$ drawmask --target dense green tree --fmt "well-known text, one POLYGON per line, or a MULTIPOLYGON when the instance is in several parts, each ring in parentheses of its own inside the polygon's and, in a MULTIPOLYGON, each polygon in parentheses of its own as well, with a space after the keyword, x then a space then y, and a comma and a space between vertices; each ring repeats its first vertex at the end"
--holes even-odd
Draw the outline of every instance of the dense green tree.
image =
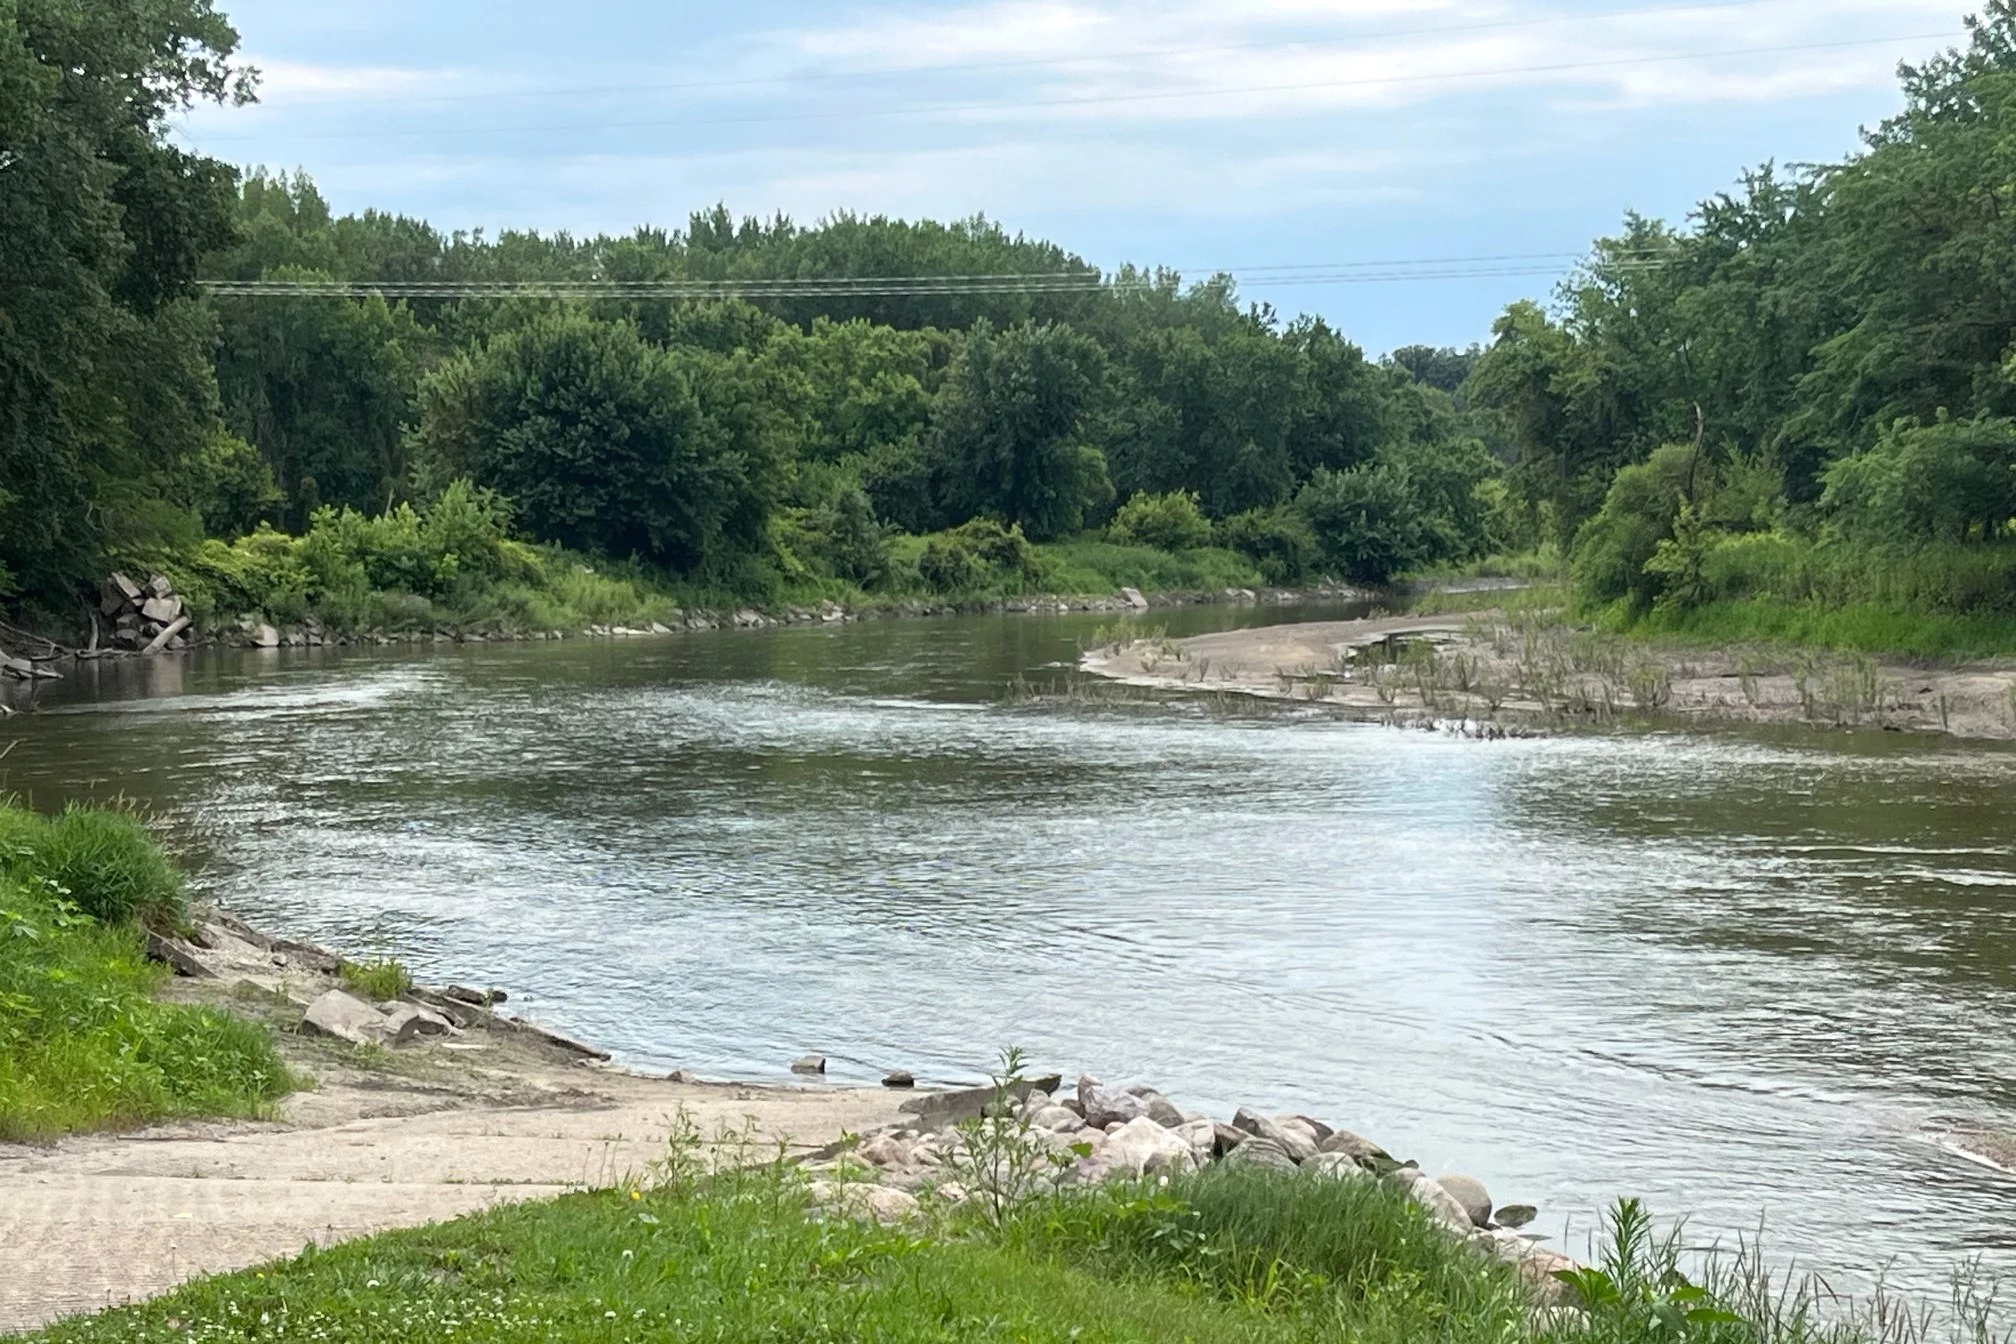
POLYGON ((250 82, 232 63, 237 35, 205 0, 109 0, 83 5, 50 0, 0 0, 0 569, 52 604, 102 563, 107 546, 144 541, 163 524, 158 507, 168 483, 215 441, 215 388, 207 357, 212 328, 190 289, 200 258, 230 238, 230 169, 167 144, 166 118, 197 99, 227 102, 248 96, 250 82))
POLYGON ((637 555, 683 570, 730 566, 761 547, 770 510, 782 487, 791 440, 788 409, 798 398, 777 370, 741 351, 730 354, 653 347, 631 323, 599 321, 580 312, 550 312, 449 361, 427 380, 420 444, 437 479, 463 475, 514 500, 521 522, 536 536, 577 548, 619 556, 637 555))
POLYGON ((1026 324, 997 331, 984 321, 973 328, 948 376, 933 427, 933 454, 945 506, 958 517, 986 516, 1023 529, 1031 539, 1044 540, 1076 531, 1111 502, 1114 493, 1101 450, 1085 439, 1105 391, 1106 357, 1097 343, 1065 326, 1026 324))

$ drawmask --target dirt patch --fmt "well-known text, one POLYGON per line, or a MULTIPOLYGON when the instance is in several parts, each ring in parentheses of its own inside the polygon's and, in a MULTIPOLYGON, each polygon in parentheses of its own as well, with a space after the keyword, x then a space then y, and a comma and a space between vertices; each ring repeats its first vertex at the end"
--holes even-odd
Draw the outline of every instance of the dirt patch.
POLYGON ((74 1137, 48 1146, 0 1145, 0 1246, 7 1248, 0 1280, 0 1333, 160 1293, 195 1275, 228 1271, 365 1234, 451 1218, 501 1202, 538 1198, 645 1177, 681 1111, 705 1134, 750 1128, 765 1147, 809 1151, 841 1136, 893 1123, 907 1094, 876 1089, 779 1088, 646 1077, 603 1066, 500 1017, 391 1051, 296 1034, 303 1003, 336 982, 314 948, 261 948, 214 924, 199 935, 214 947, 182 946, 220 975, 172 981, 168 997, 216 1004, 272 1026, 289 1065, 314 1081, 263 1122, 161 1126, 129 1135, 74 1137))
POLYGON ((1081 659, 1082 670, 1126 684, 1173 691, 1227 693, 1326 705, 1363 719, 1405 723, 1435 720, 1485 734, 1612 722, 1627 715, 1745 723, 1801 723, 1825 727, 1875 727, 1992 740, 2016 740, 2016 667, 1999 663, 1937 668, 1859 656, 1770 649, 1703 649, 1640 643, 1588 630, 1487 611, 1470 614, 1303 623, 1222 632, 1180 640, 1143 639, 1089 651, 1081 659))

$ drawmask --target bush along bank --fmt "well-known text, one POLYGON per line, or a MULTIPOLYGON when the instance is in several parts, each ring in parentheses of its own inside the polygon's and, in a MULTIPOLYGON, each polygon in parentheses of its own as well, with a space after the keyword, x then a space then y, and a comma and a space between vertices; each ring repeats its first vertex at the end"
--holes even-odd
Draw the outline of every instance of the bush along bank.
POLYGON ((129 1128, 173 1116, 254 1116, 294 1084, 264 1029, 215 1010, 155 1001, 154 991, 171 972, 146 956, 152 929, 173 929, 187 916, 181 878, 139 821, 120 813, 79 807, 53 818, 0 805, 0 1141, 40 1140, 76 1130, 129 1128))

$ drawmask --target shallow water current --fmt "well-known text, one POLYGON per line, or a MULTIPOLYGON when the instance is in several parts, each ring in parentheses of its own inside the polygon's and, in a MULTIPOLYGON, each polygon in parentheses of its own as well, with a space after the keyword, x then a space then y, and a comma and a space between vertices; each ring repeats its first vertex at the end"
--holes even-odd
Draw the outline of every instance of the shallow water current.
MULTIPOLYGON (((928 1082, 978 1079, 999 1045, 1024 1044, 1040 1066, 1157 1083, 1190 1107, 1302 1110, 1366 1134, 1431 1169, 1475 1173, 1502 1202, 1528 1201, 1571 1253, 1615 1195, 1637 1194, 1705 1240, 1765 1228, 1774 1255, 1864 1290, 1886 1263, 1891 1283, 1940 1295, 1956 1263, 2016 1270, 2016 1180, 1937 1145, 1937 1116, 2016 1125, 2016 751, 1890 735, 1633 732, 1492 743, 1198 702, 1004 696, 1011 681, 1061 686, 1100 617, 996 617, 415 651, 277 650, 85 668, 0 727, 0 784, 42 805, 123 794, 157 809, 207 891, 261 925, 356 952, 397 951, 425 979, 502 984, 530 1014, 614 1049, 630 1065, 780 1081, 794 1056, 825 1052, 839 1080, 910 1067, 928 1082)), ((1338 612, 1201 609, 1170 614, 1172 633, 1338 612)))

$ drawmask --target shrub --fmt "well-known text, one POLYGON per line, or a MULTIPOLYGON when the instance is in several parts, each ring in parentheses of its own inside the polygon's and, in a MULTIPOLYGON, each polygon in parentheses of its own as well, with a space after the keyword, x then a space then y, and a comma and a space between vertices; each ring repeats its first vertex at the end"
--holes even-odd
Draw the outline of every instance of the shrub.
POLYGON ((157 1002, 150 995, 168 971, 146 961, 133 918, 181 911, 181 880, 137 821, 123 814, 76 807, 54 819, 0 806, 0 1141, 40 1139, 76 1129, 131 1126, 174 1115, 251 1115, 293 1086, 264 1029, 217 1011, 157 1002))
POLYGON ((143 824, 126 813, 74 805, 53 820, 16 808, 0 808, 0 874, 19 882, 54 884, 50 889, 100 923, 118 924, 137 919, 178 922, 186 911, 182 879, 143 824))
POLYGON ((1138 544, 1173 552, 1189 550, 1209 544, 1212 530, 1210 521, 1204 514, 1193 492, 1179 490, 1161 494, 1137 492, 1120 508, 1110 529, 1113 540, 1125 544, 1138 544))
POLYGON ((413 988, 413 978, 401 962, 391 958, 383 958, 369 963, 342 962, 341 977, 346 987, 371 1000, 380 1002, 396 999, 413 988))
POLYGON ((1336 473, 1319 467, 1295 498, 1293 506, 1314 540, 1317 564, 1325 571, 1357 582, 1381 583, 1424 559, 1418 509, 1400 472, 1387 466, 1376 465, 1336 473))
POLYGON ((1251 558, 1269 584, 1290 585, 1305 581, 1315 557, 1316 544, 1314 535, 1300 515, 1285 506, 1249 510, 1222 521, 1216 529, 1218 543, 1251 558))
POLYGON ((1040 580, 1043 570, 1038 556, 1018 526, 1006 527, 991 519, 980 518, 928 538, 916 562, 921 580, 934 591, 951 594, 967 593, 987 586, 1019 591, 1040 580))

